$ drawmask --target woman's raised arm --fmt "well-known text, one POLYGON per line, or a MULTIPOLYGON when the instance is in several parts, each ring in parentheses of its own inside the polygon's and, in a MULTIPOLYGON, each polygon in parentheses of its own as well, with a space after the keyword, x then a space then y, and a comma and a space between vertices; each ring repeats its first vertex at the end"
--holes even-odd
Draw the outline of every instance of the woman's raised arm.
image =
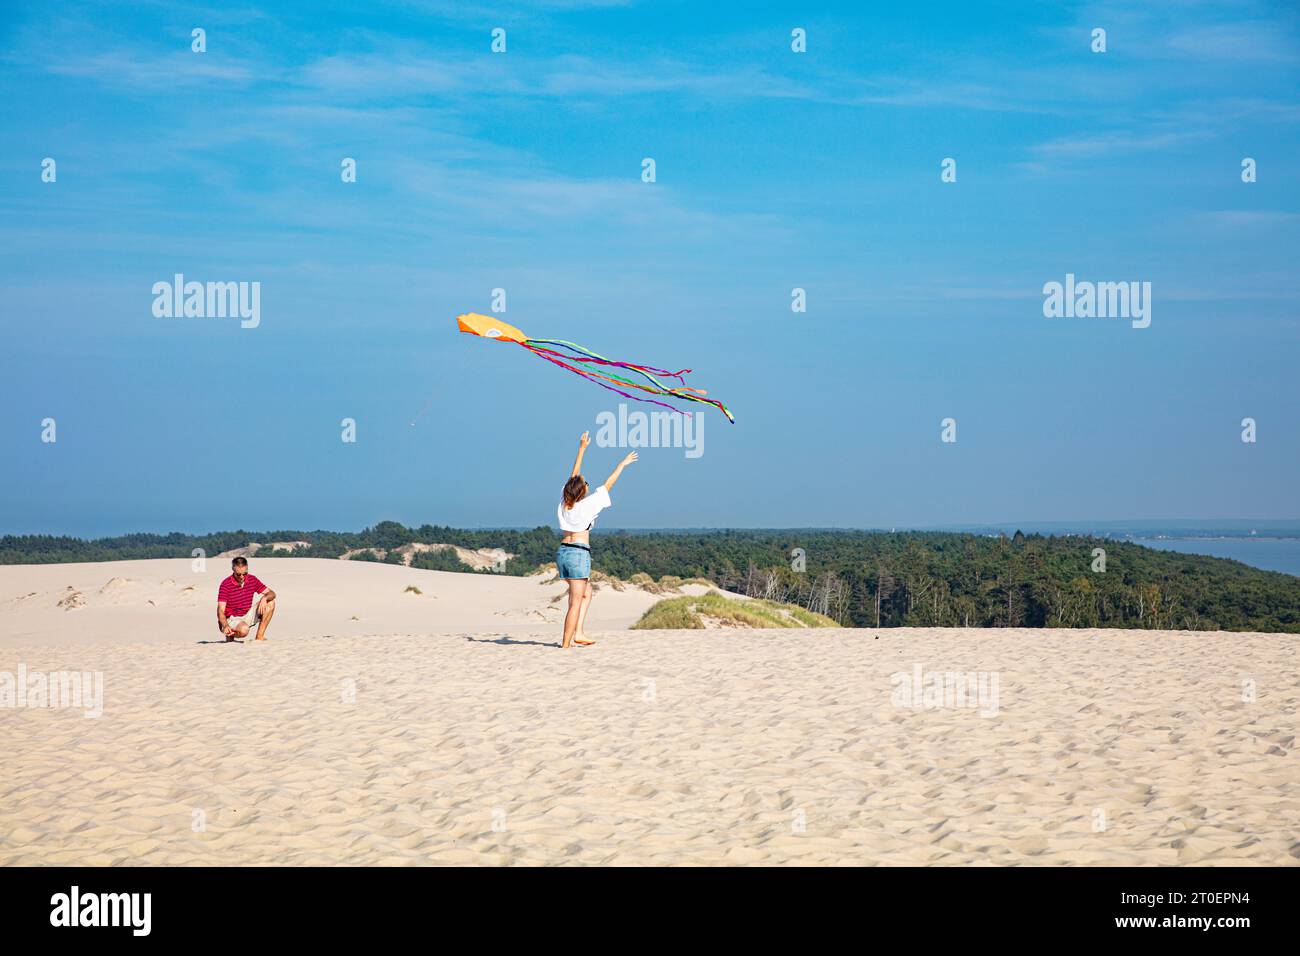
POLYGON ((581 472, 581 466, 585 451, 589 444, 589 433, 584 431, 579 440, 579 447, 571 475, 571 477, 578 476, 581 472))
POLYGON ((624 457, 604 483, 606 491, 610 490, 618 479, 622 472, 625 466, 638 460, 638 456, 636 452, 631 452, 624 457))

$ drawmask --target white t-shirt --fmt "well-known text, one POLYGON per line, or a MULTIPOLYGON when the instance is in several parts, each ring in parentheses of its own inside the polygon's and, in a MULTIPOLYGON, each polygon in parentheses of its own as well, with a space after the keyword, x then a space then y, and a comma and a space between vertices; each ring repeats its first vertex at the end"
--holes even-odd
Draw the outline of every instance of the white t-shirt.
POLYGON ((564 532, 588 531, 599 512, 612 505, 608 490, 602 485, 577 503, 570 509, 565 509, 562 500, 557 507, 557 513, 560 530, 564 532))

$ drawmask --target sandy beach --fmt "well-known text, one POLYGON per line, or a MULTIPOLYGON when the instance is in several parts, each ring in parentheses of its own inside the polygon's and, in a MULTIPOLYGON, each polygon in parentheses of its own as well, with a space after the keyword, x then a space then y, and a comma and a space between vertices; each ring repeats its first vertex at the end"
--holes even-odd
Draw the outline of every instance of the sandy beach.
MULTIPOLYGON (((252 569, 284 599, 279 603, 271 635, 278 640, 327 635, 338 636, 485 630, 509 633, 562 624, 565 606, 564 585, 550 582, 554 573, 515 577, 422 570, 369 562, 298 558, 253 558, 252 569)), ((215 609, 218 584, 230 573, 230 561, 211 557, 199 572, 188 559, 10 566, 0 566, 0 647, 18 643, 33 645, 120 642, 178 644, 190 640, 217 640, 215 609)), ((629 628, 660 597, 632 586, 620 592, 603 585, 588 617, 592 629, 629 628)), ((702 593, 707 589, 695 585, 683 593, 702 593)))
POLYGON ((337 561, 253 559, 253 570, 281 595, 269 643, 217 644, 212 608, 225 561, 195 575, 188 561, 0 567, 0 673, 99 672, 104 680, 101 716, 73 707, 0 707, 6 769, 0 784, 0 864, 179 865, 282 864, 761 864, 1294 865, 1300 862, 1300 773, 1295 748, 1300 636, 1144 631, 910 629, 627 631, 659 597, 636 589, 599 591, 589 620, 596 647, 559 651, 557 583, 337 561), (899 695, 918 672, 924 677, 970 675, 978 702, 899 695))

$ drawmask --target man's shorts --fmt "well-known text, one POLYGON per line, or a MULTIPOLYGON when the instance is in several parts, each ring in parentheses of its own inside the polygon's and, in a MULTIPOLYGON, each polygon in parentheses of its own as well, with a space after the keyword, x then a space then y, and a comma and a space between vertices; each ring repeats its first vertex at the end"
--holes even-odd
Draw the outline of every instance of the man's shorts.
POLYGON ((236 617, 227 615, 227 623, 232 628, 237 628, 242 623, 247 625, 251 634, 254 631, 261 619, 257 613, 257 608, 264 595, 264 592, 254 595, 253 603, 246 614, 236 617))

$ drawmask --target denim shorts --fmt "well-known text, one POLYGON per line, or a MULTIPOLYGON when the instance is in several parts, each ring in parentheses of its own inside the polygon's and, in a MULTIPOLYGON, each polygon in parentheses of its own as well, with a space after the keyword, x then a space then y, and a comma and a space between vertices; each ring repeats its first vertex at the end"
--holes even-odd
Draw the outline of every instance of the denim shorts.
POLYGON ((557 550, 556 562, 560 579, 588 579, 591 571, 591 553, 589 549, 583 547, 561 544, 557 550))

